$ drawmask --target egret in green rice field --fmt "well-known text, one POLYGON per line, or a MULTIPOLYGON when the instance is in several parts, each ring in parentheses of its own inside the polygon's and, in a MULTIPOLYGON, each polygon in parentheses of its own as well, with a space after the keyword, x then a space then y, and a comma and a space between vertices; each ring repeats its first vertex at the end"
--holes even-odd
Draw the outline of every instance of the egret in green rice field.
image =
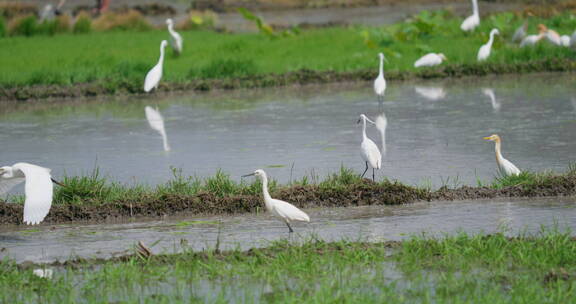
POLYGON ((149 92, 153 89, 157 88, 160 81, 162 77, 164 56, 165 52, 165 48, 168 42, 165 40, 163 40, 160 45, 160 56, 158 62, 147 74, 145 79, 144 88, 144 92, 149 92))
POLYGON ((275 216, 278 217, 285 222, 289 229, 289 232, 292 234, 293 230, 290 224, 291 222, 296 221, 310 222, 309 216, 304 212, 293 205, 287 202, 280 200, 272 198, 269 193, 268 188, 268 178, 266 173, 263 169, 259 169, 250 174, 244 175, 241 177, 255 176, 262 180, 262 188, 265 206, 266 210, 275 216))
POLYGON ((414 67, 418 68, 421 67, 429 67, 439 65, 445 60, 447 60, 446 56, 444 54, 440 53, 430 53, 425 55, 420 58, 414 63, 414 67))
POLYGON ((495 35, 499 35, 499 30, 497 29, 492 29, 490 33, 490 37, 488 42, 486 44, 482 45, 480 49, 479 50, 478 55, 477 57, 478 61, 483 61, 487 59, 490 56, 493 42, 494 41, 494 37, 495 35))
POLYGON ((501 139, 498 134, 494 134, 488 137, 484 137, 485 140, 489 140, 495 142, 495 151, 497 164, 500 171, 502 175, 508 176, 515 175, 519 175, 521 172, 513 163, 503 157, 501 151, 501 139))
POLYGON ((473 14, 465 19, 461 25, 461 29, 464 31, 468 32, 469 31, 473 31, 480 23, 480 19, 478 5, 477 0, 472 0, 473 12, 473 14))
POLYGON ((375 181, 375 170, 381 168, 382 155, 376 144, 366 135, 366 123, 367 121, 375 125, 377 124, 369 119, 363 114, 361 114, 358 123, 362 122, 362 141, 360 146, 362 159, 363 159, 366 165, 365 169, 361 177, 364 177, 369 168, 369 166, 372 167, 373 175, 372 173, 373 181, 375 181))
POLYGON ((166 22, 170 36, 170 44, 175 54, 179 55, 182 53, 183 45, 183 40, 180 34, 175 31, 173 27, 173 20, 169 17, 166 21, 166 22))

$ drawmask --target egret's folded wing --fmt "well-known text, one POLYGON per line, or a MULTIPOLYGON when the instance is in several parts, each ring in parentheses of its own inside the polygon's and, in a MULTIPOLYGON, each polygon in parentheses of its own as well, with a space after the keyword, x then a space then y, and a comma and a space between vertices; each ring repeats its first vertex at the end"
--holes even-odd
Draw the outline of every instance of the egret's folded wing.
POLYGON ((26 198, 24 208, 24 222, 27 224, 38 224, 45 218, 49 211, 51 206, 53 195, 53 186, 49 169, 33 165, 26 165, 18 167, 26 177, 25 192, 26 198))
POLYGON ((3 195, 8 192, 14 187, 19 184, 25 181, 25 178, 18 177, 12 178, 6 178, 0 177, 0 195, 3 195))

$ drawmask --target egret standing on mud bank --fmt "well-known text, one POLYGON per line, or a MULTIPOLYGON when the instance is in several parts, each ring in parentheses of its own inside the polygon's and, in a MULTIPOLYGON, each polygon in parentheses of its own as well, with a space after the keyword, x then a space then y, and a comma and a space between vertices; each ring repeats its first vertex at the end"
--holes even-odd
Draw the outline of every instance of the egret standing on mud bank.
POLYGON ((147 74, 145 78, 144 89, 145 92, 149 92, 153 89, 158 87, 159 81, 161 80, 163 71, 164 51, 167 44, 167 40, 163 40, 160 45, 160 56, 158 62, 147 74))
POLYGON ((461 25, 461 29, 466 32, 474 30, 480 23, 479 11, 478 6, 477 0, 472 0, 473 10, 473 14, 465 19, 461 25))
POLYGON ((375 169, 380 169, 381 167, 382 156, 377 146, 371 139, 367 137, 366 132, 366 123, 367 121, 373 124, 376 124, 369 119, 363 114, 361 114, 358 123, 362 122, 362 140, 360 148, 361 148, 361 156, 365 162, 366 166, 365 170, 361 176, 363 178, 367 171, 368 171, 369 165, 372 167, 373 173, 373 181, 375 181, 375 169))
POLYGON ((498 134, 494 134, 488 137, 484 137, 485 140, 489 140, 495 142, 495 146, 496 160, 500 171, 502 175, 508 176, 515 175, 519 175, 521 172, 515 165, 503 157, 501 153, 501 139, 498 134))
POLYGON ((259 169, 252 173, 241 177, 255 176, 261 179, 262 183, 264 201, 267 211, 280 218, 285 222, 289 229, 289 232, 291 233, 294 231, 290 225, 290 221, 297 221, 310 222, 310 219, 308 215, 293 205, 284 201, 276 199, 272 199, 268 191, 268 180, 267 175, 264 170, 259 169))
POLYGON ((173 30, 173 20, 169 17, 166 21, 166 22, 170 36, 170 44, 172 48, 177 55, 180 55, 182 51, 183 47, 183 40, 180 34, 173 30))
POLYGON ((425 55, 420 58, 414 63, 414 67, 418 68, 419 67, 429 67, 439 65, 444 61, 442 60, 447 60, 447 59, 444 54, 440 53, 430 53, 425 55))
POLYGON ((0 195, 3 195, 15 186, 25 181, 25 200, 24 207, 23 222, 30 225, 38 224, 43 221, 50 210, 53 196, 53 187, 52 182, 60 184, 51 178, 50 169, 27 163, 17 163, 12 166, 8 166, 0 167, 0 195))
POLYGON ((488 42, 486 44, 482 45, 480 49, 479 50, 478 55, 477 57, 478 61, 483 61, 487 59, 490 55, 491 54, 491 50, 495 35, 499 35, 499 30, 497 29, 492 29, 490 33, 490 37, 488 42))
POLYGON ((377 77, 374 82, 374 90, 378 98, 378 101, 383 101, 385 93, 386 87, 386 81, 384 77, 384 73, 383 68, 384 60, 385 58, 383 53, 379 53, 380 62, 379 67, 379 73, 377 77))

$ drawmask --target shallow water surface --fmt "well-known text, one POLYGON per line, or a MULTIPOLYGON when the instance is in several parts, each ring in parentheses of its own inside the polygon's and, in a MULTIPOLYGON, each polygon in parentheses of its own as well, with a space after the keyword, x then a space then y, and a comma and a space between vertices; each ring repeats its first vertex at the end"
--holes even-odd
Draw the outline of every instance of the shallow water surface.
POLYGON ((390 82, 385 102, 379 105, 369 83, 324 85, 172 96, 106 100, 70 101, 54 105, 43 102, 18 104, 0 109, 0 141, 7 144, 1 146, 3 164, 25 161, 52 168, 55 176, 89 173, 95 166, 112 179, 126 182, 163 183, 172 176, 171 167, 182 168, 185 175, 212 176, 220 168, 236 179, 259 168, 265 168, 271 177, 283 182, 309 175, 320 178, 339 169, 342 164, 361 173, 365 166, 360 157, 361 125, 355 124, 361 112, 385 125, 384 133, 369 124, 368 134, 384 152, 383 169, 376 174, 411 184, 438 186, 467 184, 476 185, 478 180, 490 182, 496 174, 494 144, 481 138, 497 132, 503 138, 503 154, 521 169, 564 171, 576 157, 576 76, 569 74, 540 74, 535 75, 482 78, 468 78, 435 82, 390 82), (144 109, 148 105, 157 107, 165 119, 163 123, 147 122, 144 109), (162 134, 166 135, 166 143, 170 150, 165 152, 162 134))
POLYGON ((576 231, 576 198, 550 198, 550 199, 436 202, 394 206, 373 206, 306 210, 312 219, 311 223, 297 223, 293 225, 295 232, 290 237, 286 225, 266 214, 223 217, 185 218, 169 218, 158 220, 122 223, 94 224, 76 224, 32 227, 16 226, 3 226, 0 231, 0 259, 7 256, 18 261, 48 262, 76 257, 97 257, 104 258, 131 253, 134 245, 139 241, 151 247, 154 253, 173 253, 187 247, 197 250, 214 247, 219 238, 221 249, 263 247, 275 240, 289 238, 295 241, 315 236, 328 241, 345 240, 374 241, 401 240, 415 234, 425 234, 431 236, 440 236, 445 233, 453 234, 461 231, 471 233, 506 231, 511 235, 525 232, 536 233, 544 226, 576 231))

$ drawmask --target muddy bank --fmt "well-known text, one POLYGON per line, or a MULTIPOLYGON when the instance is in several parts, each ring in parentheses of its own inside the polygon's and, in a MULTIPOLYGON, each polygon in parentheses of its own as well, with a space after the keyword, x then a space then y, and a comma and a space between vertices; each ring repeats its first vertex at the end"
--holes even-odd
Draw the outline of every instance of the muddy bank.
MULTIPOLYGON (((301 208, 338 207, 405 204, 420 201, 482 199, 512 197, 537 197, 570 196, 576 195, 576 172, 572 171, 564 175, 549 176, 535 182, 525 182, 512 186, 496 189, 492 187, 475 187, 465 186, 453 189, 443 187, 434 191, 407 186, 397 182, 374 183, 369 180, 363 180, 346 186, 332 187, 321 187, 317 185, 295 186, 280 189, 272 193, 273 197, 288 201, 301 208)), ((166 194, 155 197, 148 195, 139 199, 101 203, 71 204, 62 204, 53 206, 44 223, 50 224, 77 221, 103 222, 138 217, 159 217, 177 215, 205 215, 234 214, 262 212, 263 208, 261 195, 237 195, 221 196, 205 192, 190 196, 166 194)), ((0 224, 22 224, 22 205, 0 203, 0 224)))
MULTIPOLYGON (((343 72, 329 71, 318 71, 303 69, 297 71, 280 74, 256 75, 233 78, 215 79, 196 79, 180 83, 161 83, 158 90, 159 93, 174 91, 192 91, 229 90, 245 88, 259 88, 280 86, 331 83, 357 81, 372 81, 376 76, 377 72, 373 69, 343 72)), ((387 80, 408 80, 415 79, 452 78, 468 76, 478 76, 543 72, 571 72, 576 70, 576 60, 552 58, 539 61, 506 64, 496 63, 445 65, 440 67, 413 71, 387 71, 386 76, 387 80)), ((6 88, 0 88, 0 101, 20 101, 55 98, 72 98, 91 97, 105 95, 136 95, 143 94, 141 82, 122 82, 114 84, 99 82, 61 86, 63 85, 43 85, 6 88)))

